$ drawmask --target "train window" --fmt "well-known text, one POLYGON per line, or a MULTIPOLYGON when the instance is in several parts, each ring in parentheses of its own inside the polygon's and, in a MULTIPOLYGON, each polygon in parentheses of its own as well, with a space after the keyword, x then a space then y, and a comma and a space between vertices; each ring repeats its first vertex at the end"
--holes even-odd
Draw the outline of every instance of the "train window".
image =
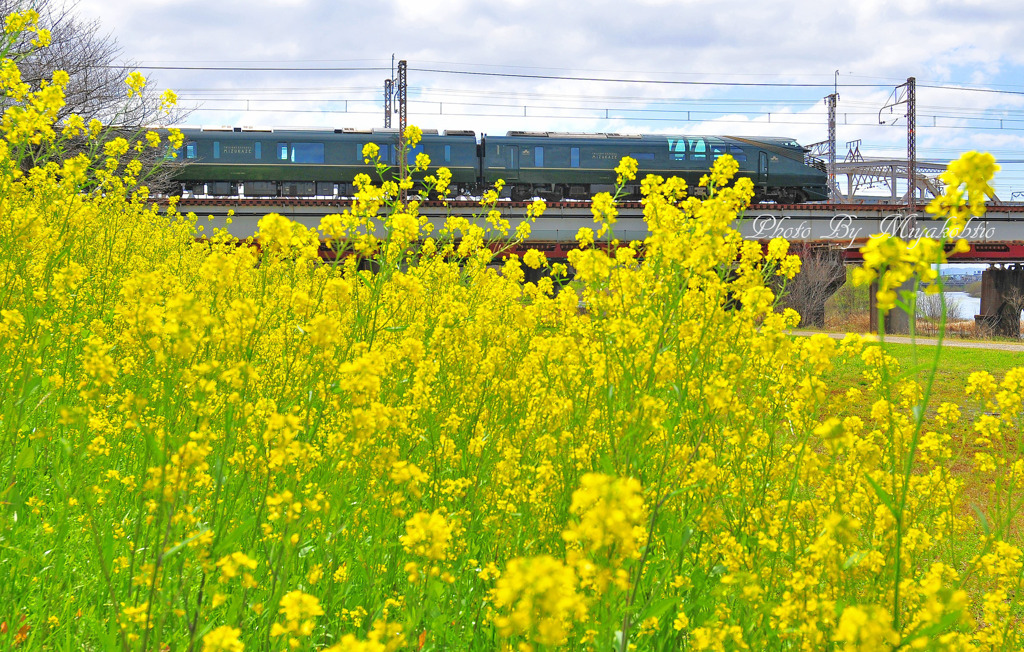
POLYGON ((580 147, 572 147, 570 150, 570 166, 574 168, 580 167, 580 147))
POLYGON ((686 140, 681 138, 679 139, 668 139, 668 147, 672 160, 686 160, 686 140))
POLYGON ((535 149, 535 167, 544 167, 544 148, 541 146, 537 146, 535 149))
POLYGON ((218 159, 220 158, 220 145, 219 141, 213 141, 213 158, 218 159))
POLYGON ((277 158, 280 160, 288 160, 288 147, 287 143, 277 143, 277 149, 278 153, 277 158))
POLYGON ((633 152, 628 155, 632 158, 638 161, 643 160, 654 160, 656 155, 652 152, 633 152))
POLYGON ((734 145, 729 145, 729 154, 733 156, 738 162, 744 162, 747 160, 745 150, 741 147, 734 145))
POLYGON ((444 159, 446 163, 447 163, 451 161, 451 146, 449 145, 445 145, 444 150, 444 159))
POLYGON ((261 160, 261 142, 258 141, 254 143, 254 156, 256 160, 261 160))
POLYGON ((707 161, 707 147, 705 139, 689 139, 690 160, 699 161, 707 161))
POLYGON ((390 154, 390 145, 380 145, 379 148, 379 158, 380 162, 386 164, 391 163, 390 154))
POLYGON ((415 160, 419 153, 424 153, 423 143, 419 143, 416 147, 409 148, 407 152, 407 164, 411 166, 411 165, 415 165, 415 160))
POLYGON ((194 141, 190 141, 186 144, 185 151, 185 157, 188 159, 195 159, 197 155, 197 143, 194 141))
POLYGON ((325 147, 323 143, 293 143, 291 150, 291 163, 318 164, 324 163, 325 157, 325 147))

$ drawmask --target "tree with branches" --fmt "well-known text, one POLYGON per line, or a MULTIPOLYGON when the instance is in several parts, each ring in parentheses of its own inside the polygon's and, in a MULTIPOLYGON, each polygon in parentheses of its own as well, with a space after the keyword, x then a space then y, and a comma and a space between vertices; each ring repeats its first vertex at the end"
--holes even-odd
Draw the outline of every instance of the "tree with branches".
MULTIPOLYGON (((74 5, 59 5, 51 0, 0 0, 0 20, 6 22, 8 16, 31 8, 39 14, 39 26, 49 31, 49 42, 44 48, 34 44, 32 32, 23 32, 15 47, 15 55, 22 80, 33 90, 37 89, 57 71, 68 73, 68 82, 64 91, 66 102, 57 115, 57 124, 61 124, 79 115, 86 124, 96 120, 107 126, 104 137, 131 136, 147 128, 160 127, 180 123, 186 114, 167 99, 174 99, 165 93, 163 97, 139 92, 139 86, 126 83, 134 72, 132 63, 122 61, 122 50, 113 34, 104 32, 98 19, 88 20, 80 18, 74 11, 74 5)), ((160 166, 164 168, 148 179, 152 190, 170 190, 170 180, 175 164, 167 160, 164 150, 151 150, 144 164, 148 167, 160 166)), ((66 143, 62 149, 62 157, 73 156, 90 148, 90 143, 82 142, 66 143)), ((11 98, 0 97, 0 109, 6 109, 12 102, 11 98)))
POLYGON ((781 301, 781 305, 796 310, 801 316, 801 325, 809 327, 823 327, 825 322, 825 302, 842 286, 846 279, 846 271, 840 250, 822 246, 806 246, 797 248, 801 257, 801 271, 786 286, 781 301))

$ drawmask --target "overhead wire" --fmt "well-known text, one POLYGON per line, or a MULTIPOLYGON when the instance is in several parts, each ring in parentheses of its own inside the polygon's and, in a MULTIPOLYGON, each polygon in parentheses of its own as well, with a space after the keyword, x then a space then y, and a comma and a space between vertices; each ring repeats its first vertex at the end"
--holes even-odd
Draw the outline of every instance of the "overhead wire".
MULTIPOLYGON (((820 121, 786 119, 780 116, 794 117, 798 114, 772 113, 770 118, 769 113, 749 114, 752 119, 738 120, 713 112, 707 112, 709 116, 720 116, 703 119, 684 119, 679 116, 665 117, 640 116, 615 114, 599 115, 536 113, 524 115, 518 112, 509 113, 459 112, 434 114, 456 117, 542 119, 609 120, 629 120, 655 123, 670 122, 674 123, 687 122, 710 122, 722 124, 770 124, 804 126, 820 126, 820 121)), ((380 111, 344 110, 327 108, 311 109, 289 109, 283 112, 279 109, 245 108, 230 108, 208 107, 202 111, 229 113, 279 113, 310 114, 352 114, 379 115, 380 111)), ((1024 132, 1024 127, 994 126, 990 127, 971 125, 971 130, 991 131, 1024 132)), ((882 128, 890 127, 889 123, 865 122, 852 122, 846 121, 843 126, 882 128)), ((918 128, 923 130, 957 128, 957 125, 938 125, 922 124, 918 115, 918 128)), ((741 112, 735 112, 731 115, 746 115, 741 112)))
MULTIPOLYGON (((568 75, 550 75, 418 67, 412 66, 409 71, 435 74, 564 81, 576 81, 627 84, 640 84, 685 86, 808 88, 836 88, 836 83, 772 82, 715 81, 699 80, 640 79, 628 77, 599 77, 568 75)), ((391 71, 391 67, 375 66, 246 66, 204 66, 137 64, 138 69, 150 70, 253 72, 372 72, 391 71)), ((1024 96, 1024 91, 945 84, 918 83, 917 88, 923 88, 1004 94, 1024 96)), ((842 88, 880 88, 890 85, 882 83, 844 83, 842 88)), ((124 66, 98 66, 104 68, 119 68, 124 66)))
MULTIPOLYGON (((436 104, 439 112, 434 115, 463 115, 468 116, 492 115, 500 117, 547 117, 537 111, 553 111, 576 112, 555 116, 562 118, 595 119, 618 119, 648 121, 657 119, 649 116, 671 116, 675 120, 686 116, 686 121, 695 121, 693 117, 711 119, 727 115, 738 115, 753 118, 764 118, 771 122, 771 116, 786 116, 799 115, 782 109, 775 111, 762 109, 757 111, 737 109, 722 110, 682 108, 670 108, 666 105, 654 108, 629 108, 608 106, 604 107, 539 104, 429 100, 410 100, 409 105, 425 105, 432 108, 436 104), (466 107, 477 109, 515 110, 516 114, 496 113, 472 113, 450 109, 466 107), (447 114, 443 110, 446 105, 449 109, 447 114)), ((1024 122, 1024 114, 1020 118, 980 113, 969 115, 917 112, 917 122, 921 128, 947 128, 951 127, 1013 129, 1012 125, 1024 122), (937 124, 938 120, 969 121, 989 123, 994 126, 937 124)), ((353 98, 300 98, 278 99, 262 98, 254 101, 260 103, 346 103, 361 104, 378 103, 378 99, 353 98)), ((841 111, 842 124, 848 126, 861 124, 856 118, 867 116, 877 116, 877 111, 841 111), (850 121, 851 116, 856 120, 850 121)), ((249 102, 246 98, 220 97, 186 98, 195 101, 249 102)))
MULTIPOLYGON (((842 80, 856 79, 865 80, 875 80, 869 85, 884 86, 903 83, 905 79, 901 77, 862 75, 847 73, 836 77, 837 71, 824 73, 800 73, 804 77, 818 77, 828 79, 826 86, 835 86, 838 79, 839 86, 850 87, 851 85, 842 80)), ((489 64, 474 62, 419 59, 419 63, 440 65, 525 70, 549 70, 558 71, 581 70, 575 67, 571 68, 561 66, 531 66, 519 64, 489 64)), ((712 76, 717 77, 780 77, 785 75, 777 72, 767 73, 732 73, 717 71, 693 72, 681 73, 677 70, 642 71, 630 70, 630 74, 652 75, 712 76)), ((917 83, 918 87, 952 88, 974 90, 997 90, 1020 89, 1024 93, 1024 85, 1014 84, 993 84, 989 86, 1004 86, 1004 89, 980 87, 975 84, 951 81, 941 82, 918 78, 917 83)), ((382 58, 371 58, 367 59, 293 59, 288 63, 351 63, 360 62, 385 64, 390 60, 382 58)), ((148 62, 133 62, 135 66, 152 69, 156 66, 163 66, 169 68, 174 64, 178 66, 216 61, 197 59, 148 62)), ((242 59, 240 60, 220 60, 220 65, 233 64, 279 64, 279 59, 242 59)), ((622 73, 627 72, 620 69, 598 69, 590 69, 588 72, 613 73, 622 73)), ((251 66, 246 69, 260 70, 269 68, 260 66, 251 66)))

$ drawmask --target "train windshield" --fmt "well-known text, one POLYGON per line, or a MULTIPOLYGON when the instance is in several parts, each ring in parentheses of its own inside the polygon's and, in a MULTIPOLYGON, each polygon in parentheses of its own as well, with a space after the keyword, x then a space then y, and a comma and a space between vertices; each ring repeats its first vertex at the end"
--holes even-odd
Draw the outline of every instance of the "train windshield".
POLYGON ((701 138, 689 138, 690 159, 696 161, 706 161, 708 156, 707 153, 707 145, 705 140, 701 138))

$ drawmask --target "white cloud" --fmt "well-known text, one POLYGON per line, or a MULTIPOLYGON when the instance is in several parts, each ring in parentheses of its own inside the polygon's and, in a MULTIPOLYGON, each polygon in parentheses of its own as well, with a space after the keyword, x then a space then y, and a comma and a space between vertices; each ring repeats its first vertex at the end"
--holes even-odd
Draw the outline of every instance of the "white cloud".
MULTIPOLYGON (((97 18, 120 39, 126 58, 148 65, 219 65, 378 68, 386 70, 244 72, 152 70, 157 83, 203 104, 190 120, 197 124, 250 124, 311 127, 376 126, 384 121, 380 99, 393 54, 409 61, 410 120, 425 127, 499 133, 512 129, 587 131, 727 133, 790 136, 807 143, 826 138, 824 97, 839 69, 839 148, 859 137, 866 154, 897 155, 906 148, 904 123, 879 128, 877 115, 891 90, 912 75, 918 79, 919 150, 923 157, 950 158, 956 148, 988 147, 1022 160, 1021 131, 982 129, 984 118, 1024 119, 1024 96, 941 90, 926 85, 957 83, 998 85, 1023 92, 1024 51, 1018 45, 1024 17, 1011 0, 869 1, 822 6, 820 1, 730 3, 728 10, 706 0, 644 0, 627 4, 605 0, 584 3, 532 0, 392 0, 355 4, 316 0, 128 3, 123 0, 80 0, 76 11, 97 18), (543 76, 763 83, 817 83, 819 88, 788 87, 648 85, 430 73, 425 68, 543 76), (651 113, 658 107, 678 113, 651 113)), ((1004 174, 1024 190, 1024 166, 1004 174)))

